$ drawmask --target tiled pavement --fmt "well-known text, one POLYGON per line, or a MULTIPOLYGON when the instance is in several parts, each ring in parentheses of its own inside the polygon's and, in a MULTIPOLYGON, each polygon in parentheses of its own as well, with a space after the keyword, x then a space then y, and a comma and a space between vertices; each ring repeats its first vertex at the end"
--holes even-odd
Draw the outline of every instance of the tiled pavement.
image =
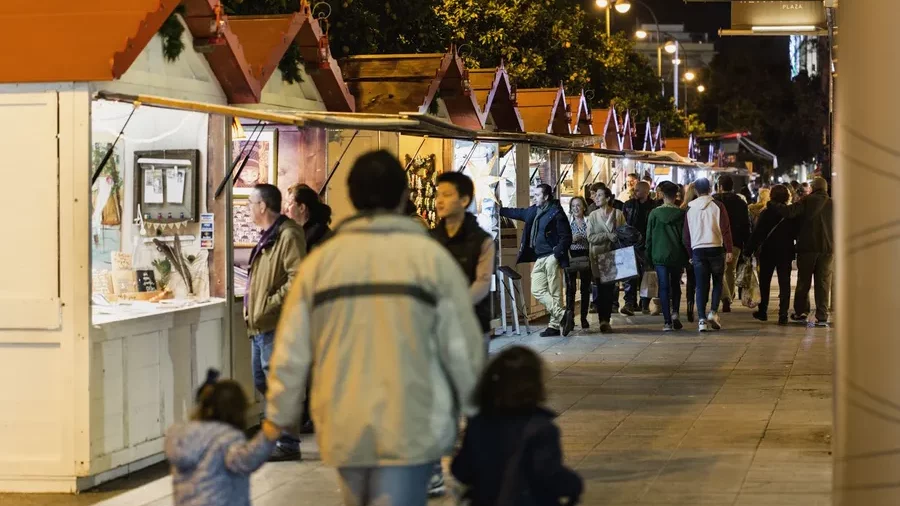
MULTIPOLYGON (((492 351, 516 342, 540 350, 550 369, 551 406, 559 412, 566 460, 584 477, 587 486, 582 505, 645 505, 824 506, 831 504, 831 457, 833 330, 824 328, 782 327, 753 320, 748 309, 741 308, 723 316, 724 331, 698 335, 695 323, 678 333, 662 334, 660 317, 616 318, 617 333, 607 336, 577 331, 567 339, 531 337, 494 340, 492 351)), ((334 472, 319 465, 313 442, 303 443, 307 462, 269 464, 252 479, 255 506, 336 506, 340 504, 334 472)), ((87 493, 80 496, 0 496, 0 504, 7 506, 41 505, 170 506, 171 482, 165 477, 129 491, 87 493)), ((433 504, 453 504, 449 498, 433 504)))

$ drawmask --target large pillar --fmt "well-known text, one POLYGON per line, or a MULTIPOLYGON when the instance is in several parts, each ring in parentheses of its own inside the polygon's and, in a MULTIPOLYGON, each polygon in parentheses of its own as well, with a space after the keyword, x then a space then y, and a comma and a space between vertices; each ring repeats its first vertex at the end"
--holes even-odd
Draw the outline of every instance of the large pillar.
POLYGON ((837 369, 835 375, 834 504, 840 506, 894 506, 900 504, 900 332, 897 323, 900 306, 900 210, 897 200, 900 182, 900 52, 897 48, 897 22, 900 17, 900 0, 847 0, 840 3, 838 14, 839 35, 837 93, 834 185, 838 217, 836 238, 838 265, 837 305, 837 369))

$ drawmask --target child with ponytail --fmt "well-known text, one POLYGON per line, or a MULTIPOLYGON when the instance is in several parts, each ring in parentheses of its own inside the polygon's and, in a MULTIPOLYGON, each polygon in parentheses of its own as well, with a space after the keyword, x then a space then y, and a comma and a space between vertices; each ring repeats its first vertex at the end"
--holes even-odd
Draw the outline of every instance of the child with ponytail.
POLYGON ((238 383, 232 380, 219 380, 219 372, 210 368, 205 381, 196 394, 196 410, 190 422, 173 425, 166 434, 165 452, 171 467, 173 482, 175 506, 250 506, 249 476, 267 461, 282 431, 269 421, 263 421, 262 430, 249 442, 244 434, 246 412, 249 405, 246 395, 238 383))

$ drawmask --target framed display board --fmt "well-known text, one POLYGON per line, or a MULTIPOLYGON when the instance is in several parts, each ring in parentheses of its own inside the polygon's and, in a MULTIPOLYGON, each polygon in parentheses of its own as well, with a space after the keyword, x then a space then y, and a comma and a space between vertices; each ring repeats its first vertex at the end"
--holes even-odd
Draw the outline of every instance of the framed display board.
POLYGON ((135 216, 142 215, 145 223, 162 223, 197 222, 199 218, 199 169, 200 155, 199 150, 153 150, 153 151, 135 151, 134 168, 135 216))
POLYGON ((265 130, 254 136, 248 133, 248 138, 233 141, 233 155, 237 161, 242 154, 247 158, 247 162, 234 182, 233 195, 238 198, 247 198, 256 184, 267 183, 273 185, 277 184, 277 130, 265 130))
POLYGON ((233 234, 234 246, 238 248, 252 248, 258 243, 262 232, 253 222, 248 208, 249 200, 245 199, 235 200, 233 206, 233 234))

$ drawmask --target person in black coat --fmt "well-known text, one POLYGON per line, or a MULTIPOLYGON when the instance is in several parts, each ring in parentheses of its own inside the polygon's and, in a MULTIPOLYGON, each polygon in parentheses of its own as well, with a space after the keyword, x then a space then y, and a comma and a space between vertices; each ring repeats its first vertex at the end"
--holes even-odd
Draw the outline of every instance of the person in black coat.
POLYGON ((745 259, 749 262, 749 257, 759 250, 759 283, 761 295, 761 301, 757 311, 752 314, 759 321, 767 321, 767 315, 772 277, 777 271, 779 287, 779 325, 788 324, 788 312, 790 307, 792 262, 795 256, 794 240, 796 236, 796 225, 794 220, 784 219, 777 206, 786 204, 790 198, 790 192, 784 185, 776 185, 771 191, 769 204, 761 214, 754 230, 745 246, 744 253, 745 259))
MULTIPOLYGON (((651 198, 651 187, 646 181, 640 181, 634 187, 634 198, 625 203, 623 208, 626 224, 632 227, 641 234, 642 238, 646 236, 650 212, 658 206, 657 202, 651 198)), ((638 265, 639 276, 625 281, 624 285, 625 291, 625 306, 620 310, 621 314, 628 316, 633 316, 635 311, 641 311, 646 314, 650 313, 650 298, 642 297, 638 306, 638 293, 642 280, 644 271, 648 266, 639 260, 644 257, 643 242, 641 242, 636 249, 639 258, 638 265)))
POLYGON ((730 312, 732 302, 738 298, 735 280, 737 264, 746 242, 750 235, 750 216, 748 203, 743 196, 734 192, 734 179, 728 175, 721 175, 718 180, 719 192, 714 197, 717 201, 722 203, 725 207, 731 227, 733 250, 732 261, 726 264, 724 280, 725 291, 722 300, 723 312, 730 312))
POLYGON ((485 369, 475 394, 480 414, 469 420, 461 449, 451 464, 451 471, 457 481, 468 488, 466 495, 474 506, 558 506, 564 499, 566 504, 577 504, 583 490, 583 482, 579 475, 564 465, 561 447, 560 431, 553 421, 556 415, 540 405, 546 400, 546 395, 542 361, 534 351, 522 346, 514 346, 504 350, 485 369))

